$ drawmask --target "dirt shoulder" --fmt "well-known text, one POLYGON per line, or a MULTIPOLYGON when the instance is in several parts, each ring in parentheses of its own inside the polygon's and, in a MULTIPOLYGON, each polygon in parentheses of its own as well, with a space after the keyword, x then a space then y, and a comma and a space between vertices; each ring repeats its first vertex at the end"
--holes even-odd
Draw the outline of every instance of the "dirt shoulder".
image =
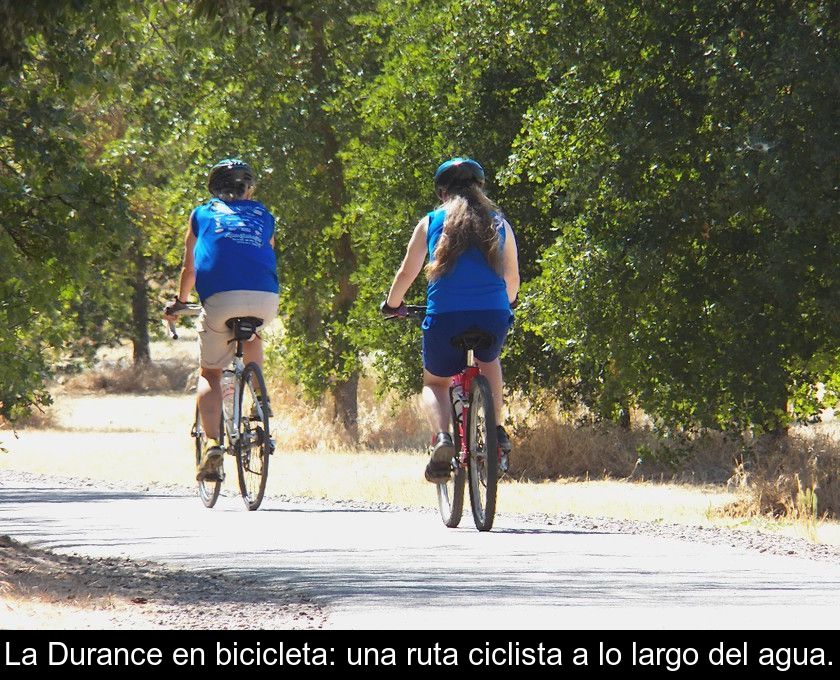
POLYGON ((321 607, 290 594, 267 589, 256 582, 208 572, 187 572, 152 563, 112 558, 93 558, 75 555, 64 555, 27 546, 7 536, 0 536, 0 629, 254 629, 258 628, 309 629, 322 627, 326 617, 321 607))

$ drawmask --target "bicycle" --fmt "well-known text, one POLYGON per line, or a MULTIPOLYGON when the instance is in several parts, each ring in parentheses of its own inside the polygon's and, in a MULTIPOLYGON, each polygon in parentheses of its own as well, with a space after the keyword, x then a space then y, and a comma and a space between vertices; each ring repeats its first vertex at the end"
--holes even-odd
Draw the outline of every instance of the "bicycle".
MULTIPOLYGON (((253 362, 245 365, 243 361, 243 343, 251 339, 264 320, 253 317, 233 317, 226 322, 227 327, 232 329, 234 336, 229 342, 236 343, 235 354, 230 366, 222 372, 223 400, 219 431, 222 439, 227 439, 226 453, 236 457, 240 493, 248 511, 258 510, 264 496, 270 459, 276 444, 270 435, 270 429, 267 392, 263 375, 259 365, 253 362)), ((212 508, 217 501, 224 478, 224 469, 220 468, 218 479, 203 479, 198 481, 199 495, 205 507, 212 508)), ((202 426, 198 407, 191 433, 195 441, 196 466, 200 465, 207 438, 202 426)), ((201 313, 201 305, 192 304, 174 313, 184 316, 192 316, 201 313)), ((178 335, 173 322, 168 322, 171 339, 177 339, 178 335)))
MULTIPOLYGON (((488 381, 480 372, 475 360, 474 351, 489 346, 493 337, 479 329, 473 329, 452 338, 452 343, 466 353, 466 367, 453 378, 449 391, 456 453, 451 462, 452 473, 448 481, 437 484, 438 505, 442 520, 447 527, 454 528, 459 525, 463 512, 465 477, 469 476, 470 501, 475 526, 480 531, 490 531, 494 522, 501 451, 498 445, 496 430, 496 420, 491 388, 488 381)), ((386 318, 407 318, 423 319, 426 315, 426 306, 406 305, 404 315, 397 315, 386 318)))

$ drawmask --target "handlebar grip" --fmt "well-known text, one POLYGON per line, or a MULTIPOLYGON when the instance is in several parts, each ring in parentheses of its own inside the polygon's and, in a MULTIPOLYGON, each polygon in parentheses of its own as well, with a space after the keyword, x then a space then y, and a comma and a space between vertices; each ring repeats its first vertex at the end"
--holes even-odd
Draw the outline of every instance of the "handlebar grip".
POLYGON ((172 321, 168 321, 168 326, 169 332, 171 339, 176 340, 178 339, 178 336, 175 323, 172 321))

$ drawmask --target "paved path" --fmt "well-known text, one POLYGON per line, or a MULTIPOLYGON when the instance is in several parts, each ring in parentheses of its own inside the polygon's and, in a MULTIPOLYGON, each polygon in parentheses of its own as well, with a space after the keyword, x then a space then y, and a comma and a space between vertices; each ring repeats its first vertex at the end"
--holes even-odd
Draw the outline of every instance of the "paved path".
POLYGON ((328 627, 341 628, 766 628, 837 628, 840 609, 840 565, 746 552, 732 548, 662 539, 532 525, 502 517, 489 535, 476 532, 467 513, 459 530, 446 530, 434 513, 366 510, 311 503, 298 504, 267 500, 259 512, 247 513, 238 496, 223 496, 213 511, 204 510, 197 497, 61 486, 42 481, 34 486, 0 479, 0 531, 24 542, 65 552, 153 560, 196 571, 217 570, 246 574, 299 590, 329 609, 328 627))

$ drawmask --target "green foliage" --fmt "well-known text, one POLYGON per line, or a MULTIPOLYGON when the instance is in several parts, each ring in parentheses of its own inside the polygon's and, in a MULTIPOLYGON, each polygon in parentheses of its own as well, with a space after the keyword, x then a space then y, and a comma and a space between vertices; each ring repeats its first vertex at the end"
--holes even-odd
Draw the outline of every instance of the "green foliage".
MULTIPOLYGON (((668 425, 775 430, 790 422, 789 399, 815 383, 817 356, 837 367, 837 124, 834 108, 838 83, 822 75, 838 70, 837 33, 829 3, 794 3, 784 11, 766 2, 726 6, 711 2, 667 7, 648 2, 635 7, 606 4, 591 23, 574 24, 572 50, 553 55, 565 74, 526 115, 527 124, 514 146, 511 181, 526 177, 545 188, 537 196, 542 211, 558 231, 558 239, 542 256, 542 275, 526 288, 535 310, 534 330, 571 358, 582 383, 582 397, 608 418, 617 398, 631 399, 668 425)), ((798 399, 794 416, 807 416, 815 410, 798 399)))
POLYGON ((41 34, 32 23, 45 12, 41 2, 28 6, 3 4, 7 30, 15 34, 14 58, 3 62, 1 87, 4 104, 0 116, 0 318, 0 417, 13 420, 31 405, 48 403, 49 398, 42 386, 54 363, 68 354, 88 351, 98 331, 88 314, 108 293, 89 285, 97 274, 88 266, 98 253, 100 242, 119 229, 122 204, 113 181, 86 160, 84 149, 85 126, 77 108, 78 101, 91 93, 100 75, 90 57, 109 44, 105 35, 96 35, 90 19, 104 4, 88 3, 83 11, 69 16, 61 28, 54 26, 41 34), (58 33, 67 40, 47 41, 58 33))
MULTIPOLYGON (((665 433, 701 429, 779 431, 795 420, 811 421, 840 398, 838 172, 838 3, 816 0, 690 3, 523 0, 266 2, 259 0, 184 3, 91 1, 0 3, 0 75, 4 106, 0 114, 0 338, 0 416, 47 398, 40 388, 53 363, 138 332, 146 323, 131 294, 138 291, 152 311, 173 284, 189 210, 205 198, 205 171, 218 157, 245 155, 259 172, 258 195, 277 216, 284 334, 274 353, 311 396, 342 392, 370 360, 386 385, 410 392, 420 384, 419 329, 409 324, 383 324, 377 312, 415 223, 434 206, 431 173, 449 155, 471 155, 488 168, 488 187, 516 230, 524 283, 516 324, 504 357, 507 383, 529 395, 548 388, 569 405, 586 404, 594 419, 625 420, 630 408, 642 407, 665 433)), ((425 284, 418 280, 407 299, 422 303, 425 284)))

